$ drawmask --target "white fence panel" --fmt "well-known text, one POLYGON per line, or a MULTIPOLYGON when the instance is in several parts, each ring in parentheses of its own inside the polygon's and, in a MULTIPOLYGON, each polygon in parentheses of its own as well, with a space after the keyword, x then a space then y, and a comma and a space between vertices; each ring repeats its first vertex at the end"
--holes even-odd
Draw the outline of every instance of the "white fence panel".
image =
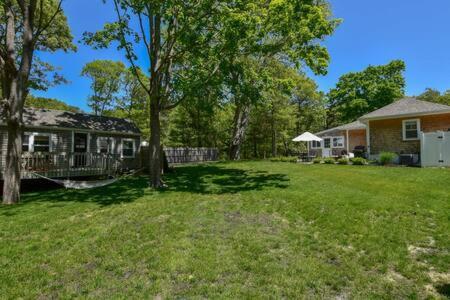
POLYGON ((424 167, 443 166, 447 167, 450 166, 450 132, 437 131, 439 132, 422 133, 421 142, 421 165, 424 167))

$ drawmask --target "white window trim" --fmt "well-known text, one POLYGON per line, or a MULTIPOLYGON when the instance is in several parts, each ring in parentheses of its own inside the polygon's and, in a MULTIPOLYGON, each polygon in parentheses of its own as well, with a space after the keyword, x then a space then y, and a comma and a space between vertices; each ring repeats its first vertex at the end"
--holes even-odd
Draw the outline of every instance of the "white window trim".
POLYGON ((108 154, 112 154, 114 153, 115 143, 115 139, 113 137, 101 136, 97 136, 97 153, 101 153, 100 150, 100 140, 103 139, 107 139, 109 141, 108 146, 109 144, 109 148, 107 152, 108 154))
POLYGON ((121 158, 135 158, 136 152, 136 140, 131 138, 123 138, 121 141, 121 145, 120 152, 121 158), (123 153, 123 143, 126 141, 131 141, 133 146, 133 155, 131 156, 124 156, 123 153))
POLYGON ((323 137, 323 139, 321 143, 322 149, 332 149, 332 137, 330 136, 325 136, 327 137, 323 137), (325 139, 329 139, 330 141, 330 146, 329 148, 325 148, 325 139))
POLYGON ((322 149, 322 145, 323 141, 316 141, 318 142, 320 146, 318 147, 314 147, 314 143, 315 142, 311 141, 311 148, 309 149, 322 149))
POLYGON ((343 136, 333 136, 331 139, 331 148, 338 149, 345 148, 345 137, 343 136), (334 141, 332 141, 336 138, 338 138, 342 139, 342 145, 338 147, 337 146, 335 147, 334 145, 334 141))
MULTIPOLYGON (((28 146, 29 150, 28 152, 32 153, 35 152, 34 149, 34 137, 37 136, 48 136, 49 138, 49 152, 50 154, 53 150, 52 135, 52 133, 48 133, 32 132, 26 132, 23 134, 29 136, 28 146)), ((23 146, 23 143, 22 144, 23 146)))
POLYGON ((419 140, 420 138, 421 126, 420 119, 406 119, 402 121, 402 133, 403 141, 412 141, 419 140), (408 122, 416 122, 417 128, 417 138, 406 138, 406 123, 408 122))

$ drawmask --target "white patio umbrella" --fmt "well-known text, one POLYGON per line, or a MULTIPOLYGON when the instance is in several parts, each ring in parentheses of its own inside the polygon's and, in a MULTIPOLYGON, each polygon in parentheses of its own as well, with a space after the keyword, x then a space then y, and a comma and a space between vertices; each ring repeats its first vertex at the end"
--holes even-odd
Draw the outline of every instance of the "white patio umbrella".
POLYGON ((306 132, 298 136, 291 141, 298 142, 307 142, 308 156, 309 154, 309 142, 314 141, 316 141, 321 142, 322 140, 321 138, 309 132, 306 132))

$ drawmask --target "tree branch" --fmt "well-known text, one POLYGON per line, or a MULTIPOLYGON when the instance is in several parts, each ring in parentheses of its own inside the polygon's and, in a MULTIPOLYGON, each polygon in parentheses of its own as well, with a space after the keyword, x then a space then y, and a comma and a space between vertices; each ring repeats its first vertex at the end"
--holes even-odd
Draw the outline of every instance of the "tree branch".
MULTIPOLYGON (((57 16, 62 10, 62 4, 63 0, 60 0, 58 4, 57 8, 55 12, 49 20, 44 26, 40 27, 42 22, 39 19, 39 26, 37 29, 36 33, 34 34, 33 43, 35 43, 43 32, 48 29, 51 24, 52 24, 54 20, 57 16)), ((41 3, 42 4, 43 1, 44 0, 41 0, 41 3)), ((41 19, 42 17, 42 11, 41 13, 41 19)), ((42 9, 42 5, 41 6, 41 10, 42 9)))
MULTIPOLYGON (((140 76, 137 70, 137 68, 134 62, 133 57, 126 40, 125 33, 123 32, 123 28, 120 28, 120 36, 123 45, 127 54, 127 59, 130 63, 131 65, 131 69, 133 73, 136 77, 138 81, 143 88, 147 93, 148 94, 150 94, 150 89, 145 85, 140 76)), ((114 4, 116 13, 118 20, 122 25, 123 23, 123 19, 120 13, 120 8, 117 0, 114 0, 114 4)))

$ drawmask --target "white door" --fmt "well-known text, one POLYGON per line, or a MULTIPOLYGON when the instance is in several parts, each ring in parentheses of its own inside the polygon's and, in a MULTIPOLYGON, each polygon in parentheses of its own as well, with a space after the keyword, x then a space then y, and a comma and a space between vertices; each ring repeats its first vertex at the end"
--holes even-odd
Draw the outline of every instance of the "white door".
POLYGON ((436 132, 428 133, 423 133, 421 139, 421 164, 423 167, 442 166, 450 166, 450 132, 445 132, 440 131, 436 132))
POLYGON ((327 138, 329 137, 323 139, 323 143, 322 156, 325 157, 330 157, 332 153, 331 148, 331 138, 327 138))

